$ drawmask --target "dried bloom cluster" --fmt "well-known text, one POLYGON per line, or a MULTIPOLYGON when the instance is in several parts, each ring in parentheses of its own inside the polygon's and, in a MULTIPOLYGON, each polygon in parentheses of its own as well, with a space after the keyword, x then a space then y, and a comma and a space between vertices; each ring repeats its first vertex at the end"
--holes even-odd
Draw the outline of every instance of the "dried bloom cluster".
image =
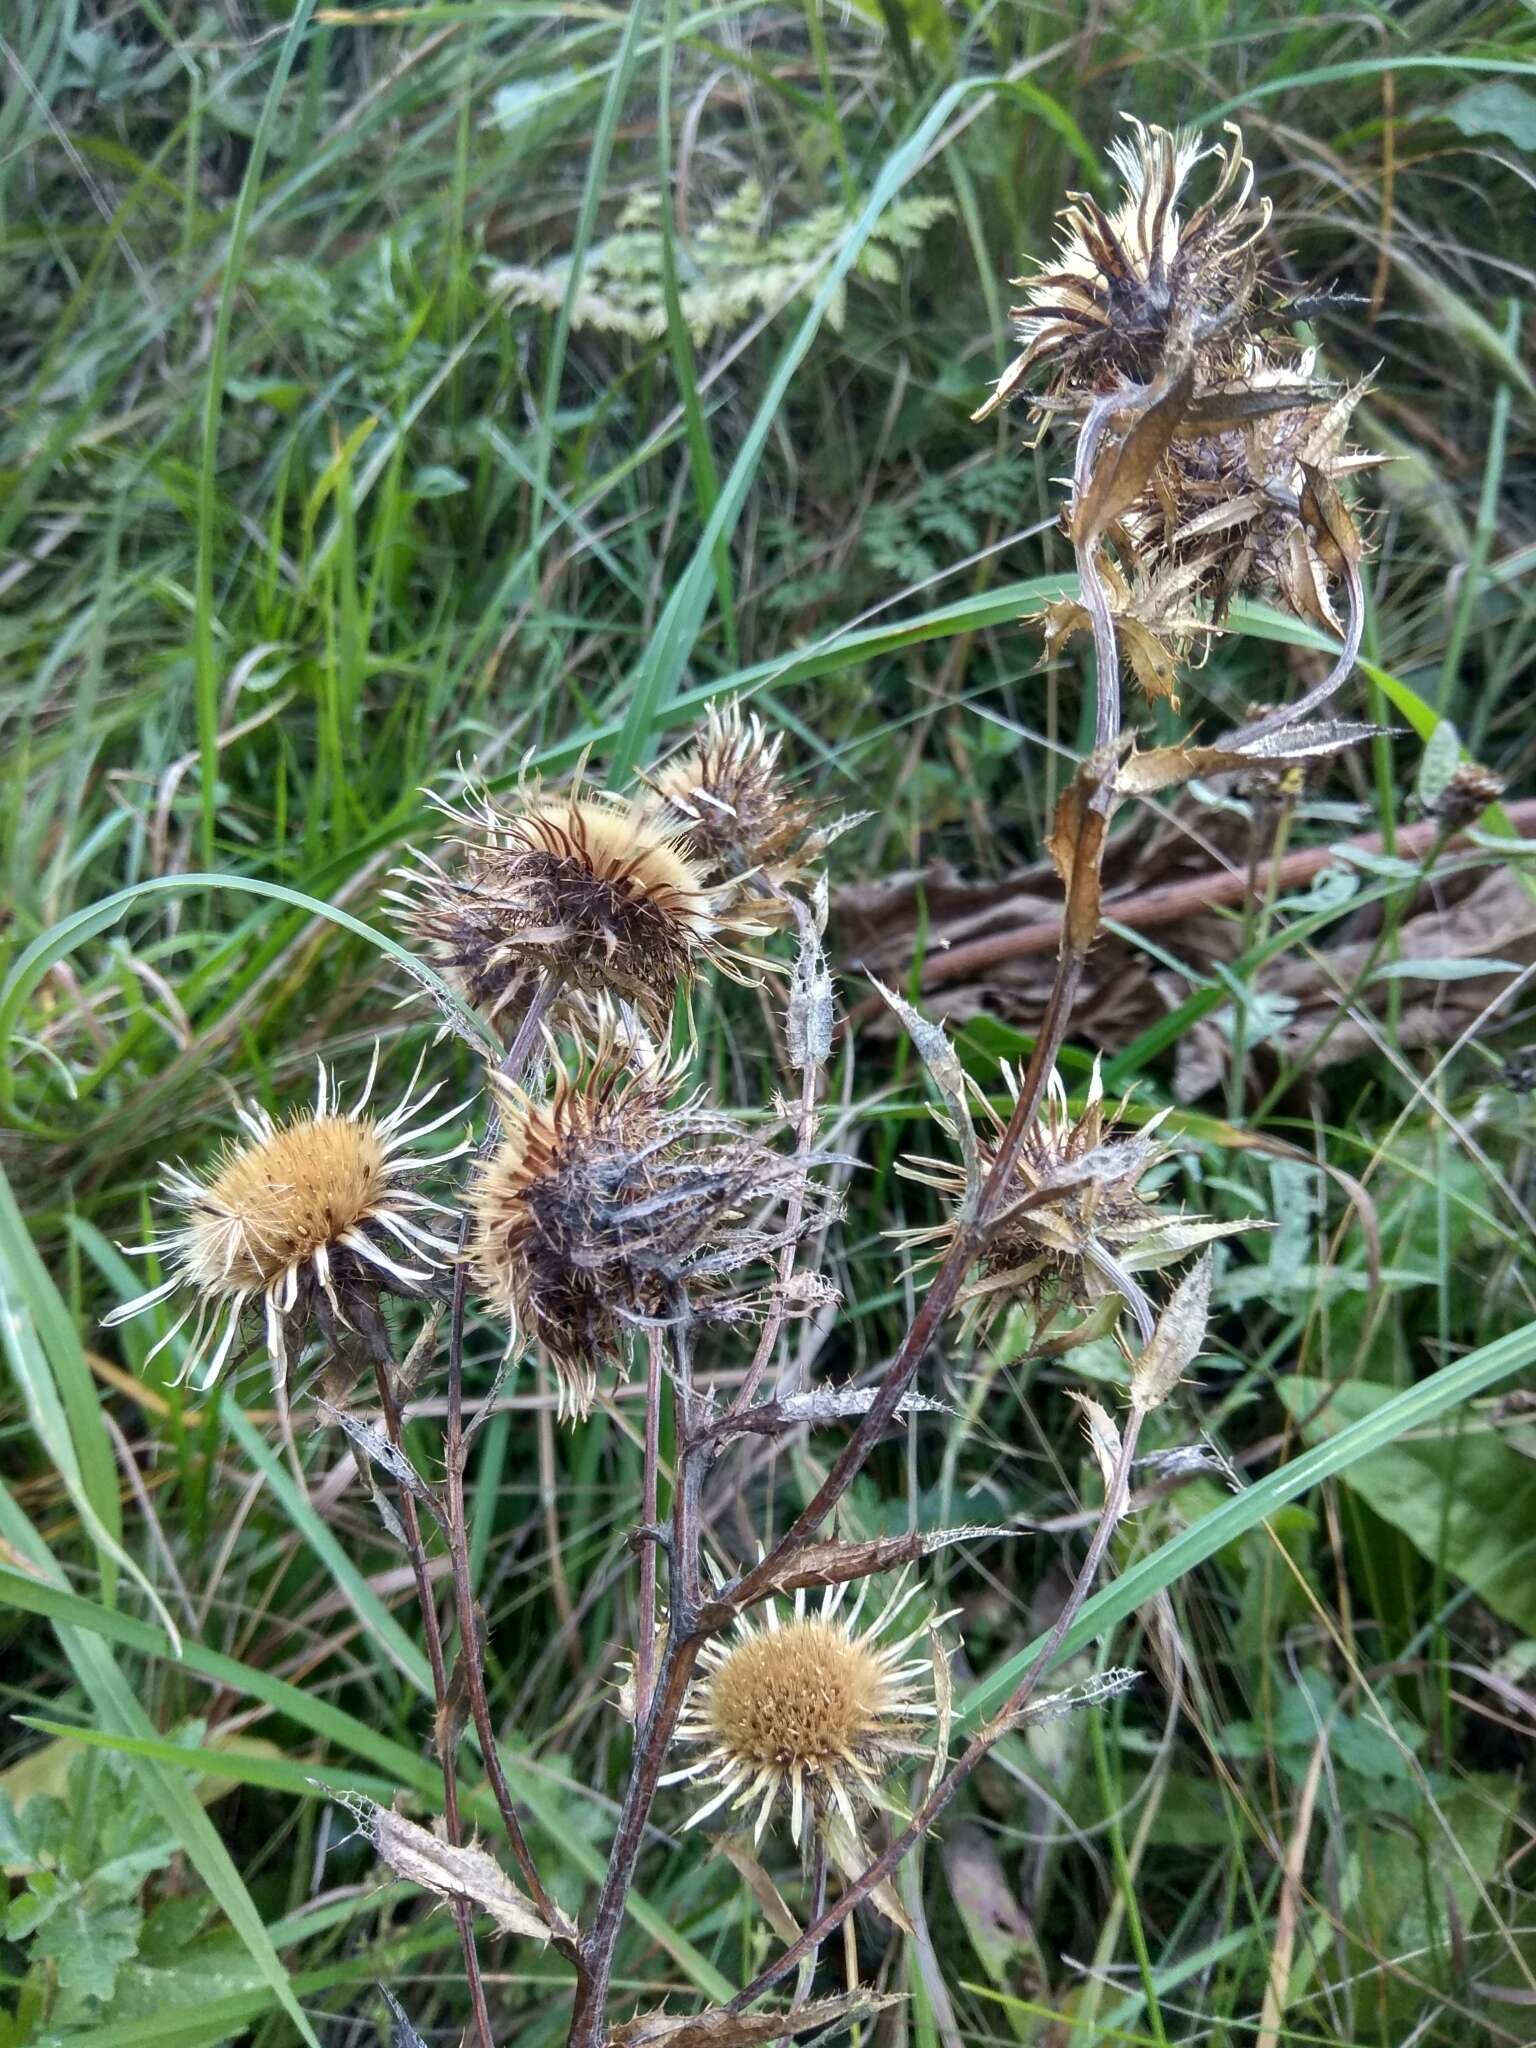
MULTIPOLYGON (((622 1040, 610 1012, 592 1049, 568 1067, 556 1059, 548 1089, 535 1093, 501 1082, 502 1138, 478 1170, 470 1194, 473 1272, 481 1292, 510 1322, 513 1339, 534 1340, 556 1369, 564 1414, 589 1414, 603 1365, 625 1369, 626 1332, 637 1324, 666 1318, 674 1289, 689 1285, 694 1314, 732 1320, 752 1313, 753 1299, 726 1287, 730 1277, 760 1262, 784 1240, 749 1220, 755 1211, 777 1207, 817 1161, 790 1158, 745 1134, 737 1120, 707 1108, 699 1094, 680 1095, 686 1062, 671 1062, 622 1040)), ((797 1227, 803 1233, 826 1212, 811 1204, 797 1227)))
POLYGON ((694 1827, 729 1802, 738 1810, 755 1806, 753 1837, 760 1840, 775 1807, 787 1804, 790 1837, 802 1846, 808 1817, 836 1848, 857 1849, 860 1813, 881 1801, 881 1785, 901 1759, 920 1753, 914 1734, 934 1714, 932 1657, 911 1655, 931 1623, 889 1637, 920 1589, 900 1583, 874 1621, 859 1629, 871 1581, 866 1579, 848 1612, 842 1612, 847 1584, 827 1588, 815 1614, 808 1613, 805 1591, 796 1594, 791 1619, 782 1618, 774 1602, 766 1602, 761 1621, 739 1616, 732 1639, 712 1638, 705 1646, 674 1739, 703 1753, 662 1782, 702 1781, 709 1795, 687 1823, 694 1827))
POLYGON ((405 888, 392 894, 409 935, 427 943, 441 969, 490 1020, 525 1005, 546 977, 578 997, 619 996, 633 1003, 652 1030, 665 1030, 678 990, 705 964, 738 975, 753 963, 728 942, 760 933, 765 928, 731 907, 732 887, 712 885, 677 822, 662 817, 654 803, 594 791, 545 794, 534 785, 508 810, 484 791, 470 790, 461 809, 438 804, 459 831, 453 841, 460 857, 452 873, 431 856, 418 852, 415 868, 397 871, 405 888))
MULTIPOLYGON (((1146 1327, 1147 1310, 1139 1275, 1165 1268, 1199 1246, 1244 1227, 1160 1212, 1141 1190, 1146 1176, 1171 1155, 1156 1133, 1165 1111, 1132 1133, 1106 1112, 1097 1064, 1080 1114, 1073 1115, 1059 1074, 1051 1073, 1045 1100, 1016 1157, 1013 1188, 996 1211, 976 1276, 962 1295, 973 1322, 985 1330, 1011 1302, 1022 1300, 1033 1309, 1040 1325, 1065 1310, 1083 1311, 1118 1296, 1146 1327)), ((957 1161, 917 1158, 899 1164, 903 1176, 935 1188, 955 1205, 951 1214, 935 1226, 903 1234, 906 1244, 941 1257, 956 1235, 968 1176, 957 1161)), ((979 1135, 982 1168, 989 1168, 996 1156, 996 1138, 979 1135)), ((1005 1064, 1002 1075, 1010 1097, 1016 1096, 1017 1080, 1005 1064)), ((985 1113, 996 1134, 1003 1124, 984 1097, 985 1113)))
POLYGON ((817 827, 821 807, 797 794, 787 782, 780 762, 783 733, 769 737, 757 714, 745 714, 736 701, 711 707, 696 739, 647 778, 667 817, 686 836, 687 848, 718 872, 760 882, 759 898, 805 884, 811 867, 843 825, 817 827))
POLYGON ((1234 127, 1229 145, 1203 149, 1194 138, 1134 122, 1111 149, 1125 192, 1113 214, 1077 194, 1060 214, 1057 259, 1031 280, 1016 317, 1023 348, 976 416, 982 419, 1038 381, 1029 403, 1043 422, 1060 413, 1081 419, 1071 524, 1084 574, 1084 595, 1046 608, 1047 655, 1092 623, 1094 556, 1107 543, 1102 575, 1118 646, 1148 697, 1173 697, 1177 670, 1199 654, 1236 595, 1268 596, 1349 644, 1358 630, 1360 542, 1337 483, 1375 460, 1345 446, 1350 416, 1366 386, 1336 389, 1319 381, 1314 350, 1300 348, 1286 329, 1287 310, 1261 278, 1256 252, 1270 217, 1268 202, 1252 200, 1253 170, 1234 127), (1185 189, 1198 165, 1213 157, 1218 168, 1210 196, 1186 212, 1185 189))
POLYGON ((431 1158, 409 1152, 414 1142, 465 1114, 467 1103, 414 1123, 444 1084, 416 1093, 414 1079, 397 1106, 380 1119, 366 1113, 379 1066, 377 1045, 364 1088, 350 1111, 340 1105, 334 1078, 321 1061, 314 1110, 278 1123, 257 1103, 236 1110, 249 1138, 228 1146, 206 1179, 179 1167, 163 1167, 165 1192, 182 1219, 135 1251, 169 1259, 172 1271, 160 1284, 112 1311, 104 1321, 112 1327, 178 1294, 189 1298, 149 1355, 155 1356, 196 1316, 181 1375, 204 1388, 217 1378, 235 1346, 245 1308, 260 1300, 275 1378, 280 1389, 290 1363, 290 1335, 297 1342, 317 1310, 326 1310, 344 1330, 375 1306, 380 1291, 420 1294, 455 1248, 422 1224, 422 1215, 454 1213, 405 1184, 409 1177, 459 1157, 469 1148, 467 1140, 431 1158))

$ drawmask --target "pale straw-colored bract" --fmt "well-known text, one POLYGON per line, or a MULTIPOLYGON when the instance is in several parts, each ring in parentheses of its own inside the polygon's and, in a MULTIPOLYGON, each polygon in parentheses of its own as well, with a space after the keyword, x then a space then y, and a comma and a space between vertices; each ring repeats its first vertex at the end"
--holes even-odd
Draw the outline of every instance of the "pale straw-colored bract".
POLYGON ((123 1249, 167 1261, 168 1276, 103 1319, 113 1327, 176 1297, 180 1311, 148 1354, 155 1357, 193 1323, 179 1377, 206 1388, 216 1380, 234 1350, 245 1309, 261 1302, 275 1381, 286 1378, 291 1342, 300 1338, 317 1299, 345 1326, 350 1298, 387 1291, 415 1294, 454 1256, 455 1247, 424 1225, 423 1216, 456 1213, 408 1185, 411 1178, 464 1154, 469 1139, 429 1157, 410 1151, 416 1142, 466 1114, 467 1102, 417 1122, 444 1085, 441 1081, 417 1094, 421 1062, 398 1105, 382 1117, 367 1113, 380 1063, 377 1043, 365 1084, 352 1108, 343 1108, 334 1074, 320 1060, 314 1109, 279 1122, 259 1103, 236 1107, 247 1139, 229 1143, 203 1178, 181 1166, 162 1165, 164 1198, 181 1216, 147 1243, 123 1249))

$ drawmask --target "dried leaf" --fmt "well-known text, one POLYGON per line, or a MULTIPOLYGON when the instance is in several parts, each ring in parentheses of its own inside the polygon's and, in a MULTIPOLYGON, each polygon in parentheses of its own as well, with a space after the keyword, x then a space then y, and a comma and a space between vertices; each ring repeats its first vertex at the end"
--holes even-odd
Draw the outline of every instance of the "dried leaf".
POLYGON ((985 1172, 970 1107, 970 1082, 945 1030, 929 1020, 893 990, 874 979, 873 986, 904 1026, 946 1104, 954 1134, 961 1148, 967 1180, 967 1205, 978 1195, 985 1172))
POLYGON ((927 1781, 930 1788, 940 1782, 947 1766, 952 1723, 954 1688, 949 1658, 936 1628, 930 1624, 928 1630, 929 1647, 933 1672, 936 1713, 935 1743, 927 1781))
POLYGON ((774 1933, 787 1945, 794 1944, 802 1931, 800 1924, 788 1907, 772 1878, 752 1850, 750 1834, 716 1837, 714 1849, 731 1864, 757 1901, 774 1933))
POLYGON ((1382 734, 1383 728, 1357 722, 1321 720, 1284 728, 1262 736, 1250 745, 1226 746, 1179 745, 1132 752, 1118 771, 1116 789, 1124 795, 1145 795, 1175 787, 1197 777, 1206 778, 1225 773, 1251 773, 1256 767, 1279 768, 1302 765, 1330 758, 1382 734))
POLYGON ((608 2048, 745 2048, 803 2036, 812 2032, 846 2027, 900 2002, 897 1996, 858 1990, 806 2003, 792 2010, 743 2014, 718 2009, 691 2017, 669 2017, 661 2012, 637 2016, 609 2033, 608 2048))
POLYGON ((385 1472, 393 1481, 426 1507, 440 1523, 443 1519, 443 1510, 434 1492, 420 1476, 402 1451, 392 1444, 377 1426, 350 1412, 339 1408, 317 1396, 314 1405, 322 1419, 339 1428, 370 1464, 385 1472))
POLYGON ((1142 1673, 1135 1668, 1114 1667, 1095 1674, 1081 1683, 1035 1700, 1001 1722, 1004 1728, 1026 1726, 1059 1718, 1085 1707, 1100 1707, 1125 1692, 1140 1681, 1142 1673))
POLYGON ((1122 1441, 1118 1426, 1107 1410, 1092 1396, 1074 1391, 1073 1396, 1082 1411, 1082 1423, 1089 1445, 1100 1471, 1107 1499, 1114 1493, 1120 1460, 1122 1441))
POLYGON ((1071 538, 1080 550, 1092 545, 1145 489, 1168 450, 1186 414, 1193 389, 1194 373, 1190 364, 1141 411, 1129 431, 1100 454, 1086 488, 1071 512, 1071 538))
POLYGON ((400 1815, 358 1795, 348 1795, 347 1802, 379 1856, 399 1877, 443 1898, 463 1899, 488 1914, 501 1931, 547 1943, 552 1931, 532 1903, 514 1886, 488 1852, 474 1844, 452 1845, 400 1815))
POLYGON ((786 1043, 790 1063, 799 1071, 824 1068, 830 1056, 835 1016, 834 988, 821 939, 826 906, 822 901, 820 922, 807 911, 799 918, 799 944, 791 975, 786 1018, 786 1043))
POLYGON ((427 2048, 425 2044, 397 1999, 386 1987, 379 1986, 390 2016, 390 2048, 427 2048))
POLYGON ((966 1525, 933 1532, 913 1532, 899 1536, 850 1541, 829 1540, 806 1545, 787 1561, 766 1590, 789 1591, 841 1583, 904 1566, 956 1543, 980 1541, 995 1537, 1012 1537, 1024 1532, 1020 1526, 966 1525))
POLYGON ((1358 566, 1364 551, 1357 529, 1340 493, 1325 470, 1302 459, 1299 463, 1305 481, 1300 496, 1300 512, 1325 567, 1331 574, 1342 577, 1348 570, 1358 566))
POLYGON ((1040 1957, 1031 1922, 1012 1888, 994 1843, 982 1828, 968 1821, 955 1828, 940 1848, 947 1892, 960 1916, 978 1958, 993 1982, 1017 1990, 1039 1982, 1040 1957))
POLYGON ((1207 1251, 1178 1283, 1149 1341, 1131 1367, 1131 1398, 1134 1407, 1148 1413, 1163 1402, 1196 1357, 1204 1341, 1208 1319, 1212 1274, 1211 1254, 1207 1251))
MULTIPOLYGON (((787 1396, 773 1405, 786 1423, 822 1423, 867 1413, 877 1397, 879 1388, 825 1387, 787 1396)), ((906 1392, 897 1404, 896 1415, 903 1416, 915 1413, 955 1413, 950 1405, 940 1400, 913 1392, 906 1392)))
MULTIPOLYGON (((822 1835, 831 1862, 850 1886, 861 1878, 874 1859, 859 1833, 839 1809, 833 1808, 822 1823, 822 1835)), ((889 1877, 873 1885, 865 1895, 869 1903, 904 1933, 913 1935, 915 1930, 889 1877)))

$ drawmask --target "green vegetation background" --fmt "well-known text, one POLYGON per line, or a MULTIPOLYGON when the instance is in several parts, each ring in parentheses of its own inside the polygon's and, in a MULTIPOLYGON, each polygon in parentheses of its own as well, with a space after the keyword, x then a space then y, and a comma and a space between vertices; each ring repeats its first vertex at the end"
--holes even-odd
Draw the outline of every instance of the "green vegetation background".
MULTIPOLYGON (((778 7, 13 0, 0 31, 0 684, 5 885, 0 1241, 7 1379, 0 1450, 0 1630, 12 1708, 0 1802, 0 2043, 71 2037, 101 2048, 379 2038, 387 1983, 424 2039, 456 2040, 464 2003, 450 1921, 374 1877, 331 1792, 351 1786, 433 1810, 422 1658, 404 1564, 331 1436, 301 1432, 308 1496, 284 1469, 259 1365, 209 1399, 180 1390, 148 1324, 108 1344, 97 1319, 135 1284, 113 1241, 140 1237, 158 1159, 213 1151, 237 1091, 293 1100, 320 1053, 350 1068, 379 1032, 396 1062, 426 1039, 377 900, 388 867, 425 824, 419 786, 471 757, 497 778, 592 757, 617 780, 676 740, 710 692, 749 688, 819 797, 874 814, 833 856, 843 882, 944 858, 981 873, 1035 857, 1085 706, 1074 664, 1040 676, 1025 605, 1064 573, 1055 452, 967 418, 1006 357, 1007 276, 1044 251, 1064 188, 1101 191, 1117 110, 1211 127, 1240 114, 1294 274, 1344 295, 1317 330, 1335 376, 1381 369, 1359 431, 1383 453, 1362 706, 1395 728, 1297 811, 1292 843, 1399 827, 1439 718, 1517 786, 1531 769, 1532 383, 1520 338, 1532 278, 1536 20, 1516 4, 1034 6, 906 0, 778 7)), ((1259 1117, 1241 1085, 1201 1109, 1180 1190, 1212 1213, 1278 1219, 1227 1263, 1209 1360, 1164 1418, 1166 1449, 1209 1435, 1236 1464, 1155 1498, 1123 1532, 1115 1578, 1074 1633, 1074 1665, 1143 1664, 1139 1691, 1007 1745, 907 1883, 919 1934, 863 1956, 909 2003, 881 2023, 888 2042, 1449 2044, 1536 2038, 1529 1770, 1536 1640, 1536 1439, 1517 1377, 1535 1359, 1529 1097, 1504 1084, 1530 1001, 1520 978, 1464 1041, 1409 1048, 1396 998, 1381 1005, 1376 1056, 1304 1077, 1259 1117), (1238 1142, 1258 1132, 1370 1182, 1383 1279, 1336 1181, 1238 1142)), ((560 1894, 575 1910, 600 1863, 627 1743, 611 1695, 630 1624, 639 1455, 631 1418, 558 1433, 527 1375, 485 1432, 472 1477, 474 1550, 511 1770, 560 1894)), ((947 1565, 969 1713, 1049 1615, 1093 1479, 1061 1370, 1002 1342, 981 1359, 951 1348, 931 1376, 961 1419, 881 1453, 855 1496, 859 1527, 1020 1518, 1042 1531, 947 1565)), ((862 1164, 833 1265, 847 1305, 819 1369, 852 1377, 885 1356, 910 1298, 886 1231, 922 1217, 891 1162, 931 1143, 921 1080, 895 1048, 871 1043, 836 1071, 862 1164)), ((647 1857, 620 1973, 637 2006, 714 1994, 752 1971, 770 1934, 724 1862, 658 1847, 647 1857)), ((1221 1009, 1263 1055, 1263 962, 1326 946, 1338 902, 1282 902, 1224 983, 1190 973, 1183 1008, 1116 1061, 1147 1107, 1167 1099, 1178 1028, 1221 1009)), ((1289 686, 1285 624, 1251 610, 1198 677, 1185 713, 1204 722, 1289 686)), ((534 2048, 562 2039, 563 1965, 492 1942, 491 1992, 504 2039, 534 2048)), ((737 993, 699 1012, 717 1091, 759 1109, 770 1084, 765 1011, 737 993)), ((823 1452, 814 1440, 778 1461, 780 1506, 804 1497, 823 1452)), ((966 1031, 977 1072, 1027 1042, 1014 1022, 966 1031)), ((1387 860, 1362 885, 1397 915, 1410 877, 1387 860)), ((475 1333, 474 1386, 490 1386, 498 1344, 475 1333)))

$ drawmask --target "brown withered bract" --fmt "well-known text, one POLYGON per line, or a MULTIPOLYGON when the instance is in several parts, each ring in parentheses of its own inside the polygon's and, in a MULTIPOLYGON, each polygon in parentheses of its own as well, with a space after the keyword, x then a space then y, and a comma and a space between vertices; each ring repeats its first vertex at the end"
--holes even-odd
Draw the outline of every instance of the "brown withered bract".
POLYGON ((438 806, 459 829, 451 842, 459 855, 452 870, 420 852, 414 869, 395 871, 406 887, 390 893, 410 934, 429 943, 441 968, 492 1021, 507 1007, 527 1001, 544 978, 580 998, 615 996, 633 1002, 652 1030, 664 1030, 677 995, 705 962, 739 977, 753 963, 730 943, 766 929, 731 905, 732 887, 712 883, 676 825, 658 817, 653 803, 582 790, 550 795, 532 786, 515 807, 503 808, 486 791, 468 791, 460 809, 441 801, 438 806))
POLYGON ((1110 154, 1124 182, 1122 203, 1110 214, 1088 195, 1072 193, 1058 217, 1059 238, 1055 261, 1026 281, 1027 297, 1012 313, 1024 347, 974 417, 982 420, 1023 392, 1033 372, 1044 368, 1043 400, 1072 402, 1152 379, 1170 346, 1203 349, 1211 371, 1223 369, 1256 284, 1255 245, 1269 224, 1269 202, 1251 203, 1254 169, 1242 150, 1240 131, 1229 127, 1230 146, 1202 147, 1197 138, 1128 119, 1130 135, 1110 143, 1110 154), (1196 166, 1210 156, 1220 165, 1210 197, 1186 216, 1179 211, 1183 190, 1196 166))
MULTIPOLYGON (((547 1092, 498 1081, 503 1126, 499 1146, 478 1168, 469 1198, 473 1228, 468 1253, 477 1287, 510 1324, 512 1340, 535 1343, 556 1370, 563 1415, 590 1413, 602 1367, 627 1368, 626 1335, 635 1325, 667 1317, 672 1289, 688 1282, 693 1313, 704 1319, 747 1320, 762 1306, 758 1297, 730 1288, 731 1277, 763 1262, 784 1239, 751 1219, 805 1186, 806 1169, 822 1160, 781 1154, 693 1095, 681 1095, 685 1066, 622 1042, 610 1012, 602 1017, 595 1045, 568 1065, 556 1058, 547 1092)), ((801 1231, 825 1220, 825 1203, 805 1202, 801 1231)))
MULTIPOLYGON (((1025 1300, 1043 1321, 1063 1310, 1088 1311, 1118 1295, 1143 1319, 1146 1299, 1137 1276, 1171 1265, 1192 1249, 1245 1227, 1167 1213, 1148 1201, 1140 1187, 1147 1174, 1170 1156, 1170 1148, 1156 1137, 1157 1115, 1138 1131, 1121 1131, 1105 1109, 1097 1066, 1082 1111, 1074 1117, 1059 1077, 1053 1073, 1039 1114, 1026 1135, 1014 1171, 1014 1187, 997 1210, 976 1273, 960 1297, 972 1323, 985 1329, 1011 1301, 1025 1300)), ((934 1188, 958 1206, 965 1192, 965 1175, 958 1162, 918 1158, 897 1163, 903 1176, 934 1188)), ((933 1227, 902 1233, 903 1243, 942 1257, 958 1227, 953 1216, 933 1227)), ((981 1139, 985 1165, 996 1156, 995 1139, 981 1139)), ((1017 1084, 1007 1068, 1003 1071, 1011 1093, 1017 1084)), ((988 1105, 995 1133, 1003 1127, 988 1105)))
POLYGON ((783 734, 768 735, 760 718, 733 702, 711 706, 692 743, 656 768, 646 779, 659 800, 658 816, 668 829, 679 832, 688 851, 709 864, 712 871, 727 874, 745 872, 774 893, 803 884, 838 827, 817 828, 824 808, 793 790, 780 763, 783 734))

